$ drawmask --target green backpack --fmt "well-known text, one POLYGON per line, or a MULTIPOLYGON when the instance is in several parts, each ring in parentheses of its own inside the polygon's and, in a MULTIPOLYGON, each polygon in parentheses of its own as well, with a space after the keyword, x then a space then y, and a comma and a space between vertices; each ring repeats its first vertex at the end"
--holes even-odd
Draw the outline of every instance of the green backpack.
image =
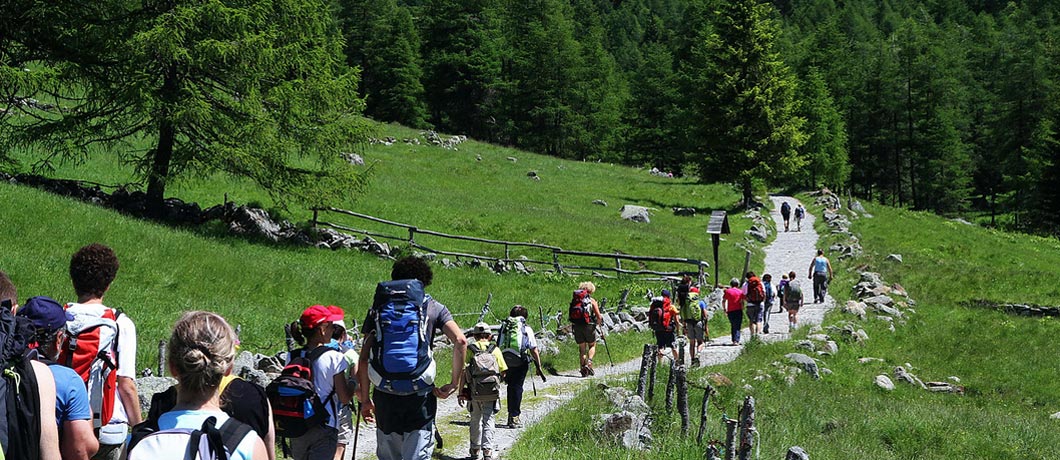
POLYGON ((527 351, 529 347, 526 330, 525 318, 519 316, 505 318, 501 323, 497 339, 497 347, 501 349, 505 362, 508 367, 516 367, 524 365, 529 362, 527 351))

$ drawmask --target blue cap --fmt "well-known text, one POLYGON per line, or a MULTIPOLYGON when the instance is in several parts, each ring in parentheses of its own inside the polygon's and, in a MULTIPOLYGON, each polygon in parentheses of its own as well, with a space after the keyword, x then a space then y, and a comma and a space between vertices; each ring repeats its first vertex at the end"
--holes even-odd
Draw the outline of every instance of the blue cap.
POLYGON ((671 294, 669 290, 665 289, 663 289, 661 294, 662 294, 663 297, 671 297, 671 294))
POLYGON ((73 319, 58 302, 46 296, 38 296, 27 299, 26 303, 18 308, 16 315, 28 318, 36 329, 42 329, 48 332, 53 332, 61 328, 65 327, 67 321, 73 319))

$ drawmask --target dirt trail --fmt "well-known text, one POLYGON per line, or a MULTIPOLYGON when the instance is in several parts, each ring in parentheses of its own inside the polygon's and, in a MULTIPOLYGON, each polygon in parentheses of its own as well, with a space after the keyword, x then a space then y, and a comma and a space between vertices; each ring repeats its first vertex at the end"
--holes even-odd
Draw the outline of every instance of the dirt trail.
MULTIPOLYGON (((807 213, 802 222, 801 231, 796 231, 796 223, 792 217, 789 232, 784 232, 779 208, 783 201, 788 201, 794 209, 798 201, 791 197, 773 196, 772 200, 774 205, 771 215, 779 232, 775 240, 765 248, 765 273, 772 273, 774 286, 779 282, 782 273, 795 272, 808 300, 798 316, 800 326, 820 324, 826 312, 834 306, 834 301, 829 294, 823 304, 812 304, 812 282, 805 277, 810 263, 815 255, 818 236, 814 228, 815 216, 807 213)), ((528 380, 520 421, 526 426, 534 425, 551 411, 562 405, 587 386, 607 377, 632 374, 639 369, 640 358, 612 366, 606 364, 603 344, 599 344, 597 358, 598 367, 595 378, 581 379, 576 370, 565 372, 560 375, 548 376, 547 384, 534 377, 538 395, 535 399, 528 380)), ((469 446, 467 422, 469 418, 466 408, 458 407, 456 397, 440 401, 438 405, 437 425, 444 439, 444 449, 435 451, 435 457, 457 459, 467 458, 469 446)), ((743 347, 730 345, 728 330, 710 332, 713 339, 700 353, 700 366, 711 366, 730 362, 738 357, 743 347)), ((495 417, 497 427, 494 432, 494 459, 502 456, 526 429, 509 429, 503 424, 507 422, 506 406, 502 399, 501 410, 495 417)), ((777 314, 775 306, 769 319, 770 333, 761 337, 768 342, 786 340, 790 337, 786 312, 777 314)), ((362 423, 357 449, 357 458, 375 458, 375 428, 362 423)), ((746 327, 741 333, 746 341, 750 336, 746 327)), ((353 458, 352 452, 347 451, 346 460, 353 458)))

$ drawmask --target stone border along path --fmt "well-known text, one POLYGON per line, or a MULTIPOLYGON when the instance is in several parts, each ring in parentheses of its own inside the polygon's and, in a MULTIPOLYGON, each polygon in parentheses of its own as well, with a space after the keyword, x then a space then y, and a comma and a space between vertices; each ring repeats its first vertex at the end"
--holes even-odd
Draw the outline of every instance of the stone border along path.
MULTIPOLYGON (((772 195, 773 209, 770 214, 774 219, 778 233, 774 241, 765 248, 765 271, 750 268, 760 275, 766 273, 772 274, 774 287, 779 282, 781 274, 795 271, 803 289, 804 297, 812 300, 812 281, 805 278, 810 263, 816 254, 818 238, 814 225, 816 217, 808 212, 802 222, 802 231, 795 231, 794 217, 790 225, 791 231, 785 233, 779 209, 782 201, 790 201, 793 211, 798 201, 791 197, 772 195)), ((525 390, 521 420, 525 427, 535 424, 551 411, 563 405, 586 387, 607 377, 620 376, 632 379, 639 368, 641 358, 611 366, 606 360, 606 354, 602 343, 598 345, 596 378, 580 379, 575 369, 555 376, 549 375, 547 383, 542 383, 539 377, 533 376, 539 394, 535 398, 531 387, 525 390)), ((455 396, 438 401, 437 425, 444 439, 444 449, 435 451, 435 457, 449 459, 464 459, 469 455, 468 411, 457 404, 457 400, 455 396)), ((722 331, 710 331, 712 339, 699 355, 702 367, 732 362, 742 351, 743 346, 727 346, 731 342, 727 328, 722 331)), ((493 457, 498 459, 512 446, 525 429, 510 429, 506 427, 507 417, 506 406, 502 397, 501 410, 495 416, 493 457)), ((834 300, 829 294, 823 304, 806 303, 798 315, 799 327, 820 324, 826 312, 835 306, 834 300)), ((786 311, 778 314, 774 310, 769 319, 770 333, 760 336, 767 342, 787 340, 790 336, 786 311)), ((362 422, 357 447, 359 459, 375 458, 375 427, 362 422)), ((740 333, 745 341, 751 336, 746 328, 740 333)), ((348 449, 345 459, 353 459, 353 453, 348 449)))

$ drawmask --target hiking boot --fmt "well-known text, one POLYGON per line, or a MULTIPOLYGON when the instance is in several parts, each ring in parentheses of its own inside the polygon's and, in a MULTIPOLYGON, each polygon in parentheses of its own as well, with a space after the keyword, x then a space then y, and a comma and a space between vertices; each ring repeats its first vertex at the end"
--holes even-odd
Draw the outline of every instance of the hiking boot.
POLYGON ((469 460, 478 460, 479 452, 481 450, 472 448, 471 450, 470 448, 470 453, 469 460))
POLYGON ((509 428, 515 429, 517 428, 521 428, 524 426, 523 425, 520 420, 520 416, 515 416, 513 417, 509 417, 508 422, 509 428))
POLYGON ((588 375, 594 376, 595 372, 593 368, 593 364, 592 360, 589 360, 586 366, 586 370, 588 375))
POLYGON ((583 377, 583 378, 588 376, 587 366, 582 366, 580 369, 580 376, 583 377))
POLYGON ((490 450, 483 450, 483 455, 482 460, 492 460, 492 451, 490 450))

